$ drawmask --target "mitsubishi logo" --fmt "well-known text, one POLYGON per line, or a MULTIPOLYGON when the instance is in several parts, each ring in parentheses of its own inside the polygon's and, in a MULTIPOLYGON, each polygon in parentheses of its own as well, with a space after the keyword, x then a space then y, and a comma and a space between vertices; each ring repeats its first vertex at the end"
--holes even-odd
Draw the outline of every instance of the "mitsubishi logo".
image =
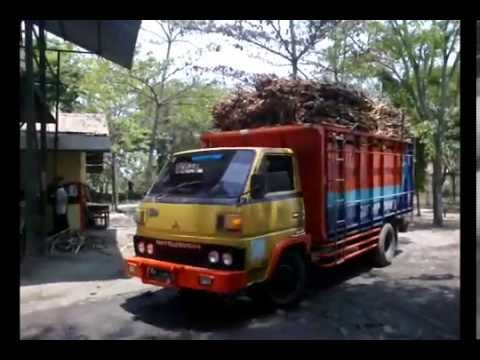
POLYGON ((172 226, 172 230, 179 230, 179 226, 177 221, 175 220, 174 224, 172 226))

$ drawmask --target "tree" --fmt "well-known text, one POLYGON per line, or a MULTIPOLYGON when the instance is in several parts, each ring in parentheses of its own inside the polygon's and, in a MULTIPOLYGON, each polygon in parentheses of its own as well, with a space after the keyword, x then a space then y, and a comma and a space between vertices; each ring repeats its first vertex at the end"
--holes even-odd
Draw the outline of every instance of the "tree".
POLYGON ((244 49, 244 45, 250 45, 277 57, 286 62, 291 68, 291 77, 296 80, 300 74, 305 77, 309 77, 300 69, 301 61, 309 55, 315 48, 320 41, 325 38, 330 31, 335 27, 337 21, 331 20, 290 20, 286 21, 276 20, 260 20, 256 21, 242 20, 236 20, 232 22, 220 24, 218 21, 193 21, 188 24, 188 28, 194 30, 214 34, 221 34, 235 41, 235 47, 242 50, 244 49))
MULTIPOLYGON (((83 111, 106 113, 113 145, 111 150, 115 152, 119 171, 118 186, 121 192, 127 188, 128 181, 132 181, 137 192, 145 192, 152 183, 144 181, 147 167, 157 102, 152 98, 158 93, 158 88, 150 88, 131 76, 146 80, 159 74, 163 68, 161 63, 151 56, 137 60, 133 70, 129 72, 104 60, 87 59, 81 64, 90 69, 79 85, 82 94, 79 100, 83 111)), ((165 82, 162 99, 158 99, 162 113, 161 121, 158 122, 157 135, 153 144, 152 158, 155 166, 152 166, 152 179, 155 173, 153 168, 162 165, 170 152, 199 146, 199 134, 211 128, 211 106, 224 92, 216 86, 196 79, 193 83, 171 79, 165 82), (170 137, 173 141, 168 141, 170 137)), ((101 193, 110 185, 111 174, 110 157, 105 157, 105 173, 89 176, 101 193)))
MULTIPOLYGON (((186 92, 182 98, 174 100, 171 104, 168 120, 161 125, 160 130, 162 137, 158 144, 157 152, 158 156, 158 168, 159 170, 167 159, 167 155, 172 152, 181 151, 199 147, 201 134, 211 129, 213 125, 212 121, 211 110, 213 106, 225 93, 222 89, 209 83, 200 83, 186 92)), ((166 92, 176 92, 178 88, 183 88, 181 82, 170 83, 170 86, 166 92)))
POLYGON ((447 20, 445 21, 379 21, 369 22, 367 28, 369 34, 368 41, 353 38, 363 64, 382 78, 387 92, 389 84, 398 90, 396 99, 407 105, 416 122, 413 129, 425 145, 427 151, 430 145, 433 166, 433 179, 432 184, 434 219, 434 224, 439 226, 443 225, 442 208, 442 187, 444 178, 447 132, 447 125, 455 123, 458 116, 454 109, 458 101, 458 79, 459 57, 459 21, 447 20))
MULTIPOLYGON (((84 75, 80 65, 82 61, 82 55, 66 52, 61 52, 60 57, 60 66, 58 95, 59 105, 59 111, 72 112, 77 108, 80 95, 80 90, 78 85, 84 75)), ((58 53, 54 51, 46 51, 46 69, 45 73, 46 87, 46 100, 51 110, 55 108, 57 95, 57 87, 58 53)), ((48 44, 47 48, 65 50, 74 50, 74 45, 49 37, 47 40, 48 44)), ((38 83, 40 81, 39 58, 39 52, 36 42, 34 48, 35 70, 34 77, 38 83)))
POLYGON ((328 35, 327 39, 330 45, 313 52, 318 58, 305 62, 316 67, 313 73, 314 77, 318 79, 331 81, 335 83, 353 83, 356 73, 351 69, 353 57, 355 53, 355 45, 351 39, 351 37, 361 32, 363 21, 353 20, 343 20, 336 24, 334 28, 328 35))
MULTIPOLYGON (((128 150, 132 147, 131 143, 138 143, 139 131, 142 135, 148 132, 144 127, 140 130, 132 126, 137 125, 132 119, 136 114, 136 96, 123 82, 116 82, 119 78, 128 76, 128 72, 117 65, 102 59, 90 58, 82 61, 79 66, 90 69, 79 83, 80 94, 78 110, 85 112, 105 113, 107 119, 112 146, 111 152, 115 157, 116 168, 122 168, 125 164, 128 150)), ((112 156, 104 156, 104 171, 99 174, 89 174, 89 180, 95 189, 101 193, 107 192, 112 179, 112 156)), ((112 198, 114 205, 118 202, 116 198, 112 198)), ((118 185, 118 179, 114 182, 118 185)))
POLYGON ((129 74, 129 78, 123 79, 129 88, 137 93, 141 102, 147 106, 152 112, 153 120, 151 126, 147 165, 145 171, 145 181, 146 185, 151 184, 153 179, 154 169, 154 159, 155 148, 158 141, 160 123, 168 117, 170 102, 181 96, 198 82, 198 76, 196 76, 190 71, 192 63, 189 60, 178 65, 179 61, 175 61, 172 55, 173 47, 175 43, 181 41, 187 30, 185 21, 171 21, 157 20, 159 32, 149 31, 154 37, 152 43, 165 46, 165 52, 159 62, 151 53, 146 60, 137 62, 133 69, 129 74), (166 96, 165 90, 168 83, 174 75, 182 72, 187 72, 192 80, 190 84, 182 83, 185 86, 176 92, 166 96))

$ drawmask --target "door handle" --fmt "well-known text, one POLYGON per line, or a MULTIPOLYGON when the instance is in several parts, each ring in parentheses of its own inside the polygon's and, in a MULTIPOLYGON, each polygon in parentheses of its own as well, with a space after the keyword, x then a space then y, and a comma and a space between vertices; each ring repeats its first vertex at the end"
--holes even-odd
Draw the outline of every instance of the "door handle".
POLYGON ((295 219, 299 218, 300 217, 300 213, 299 212, 295 212, 292 214, 292 218, 295 219))

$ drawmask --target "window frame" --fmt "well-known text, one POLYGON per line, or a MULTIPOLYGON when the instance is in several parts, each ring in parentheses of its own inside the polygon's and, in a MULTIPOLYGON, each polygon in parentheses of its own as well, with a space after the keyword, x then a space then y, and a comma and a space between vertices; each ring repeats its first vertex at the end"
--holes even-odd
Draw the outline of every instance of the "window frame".
POLYGON ((292 194, 296 193, 298 188, 297 184, 296 173, 296 160, 294 154, 288 153, 266 152, 265 151, 259 160, 259 164, 256 173, 260 173, 265 160, 268 157, 288 157, 291 159, 292 169, 292 179, 293 187, 291 190, 287 190, 270 192, 265 192, 265 197, 281 195, 285 195, 292 194))

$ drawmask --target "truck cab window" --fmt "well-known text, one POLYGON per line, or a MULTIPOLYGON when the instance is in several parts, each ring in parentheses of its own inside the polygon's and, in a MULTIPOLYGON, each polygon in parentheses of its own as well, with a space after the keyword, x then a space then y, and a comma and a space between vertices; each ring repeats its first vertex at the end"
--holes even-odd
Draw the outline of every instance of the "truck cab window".
POLYGON ((267 176, 267 192, 271 192, 290 191, 294 190, 293 171, 293 166, 292 157, 288 155, 266 155, 263 159, 259 171, 267 176))

